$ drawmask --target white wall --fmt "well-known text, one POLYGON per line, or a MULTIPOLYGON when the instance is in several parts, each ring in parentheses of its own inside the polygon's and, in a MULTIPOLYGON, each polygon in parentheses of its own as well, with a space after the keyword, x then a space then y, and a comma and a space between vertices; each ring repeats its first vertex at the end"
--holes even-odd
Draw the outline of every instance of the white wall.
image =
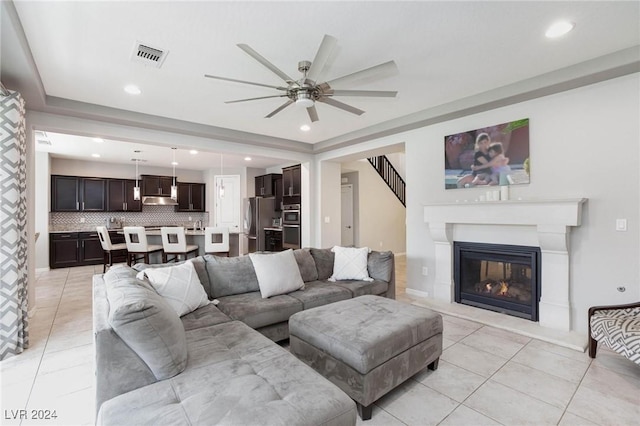
POLYGON ((408 194, 407 207, 407 287, 432 293, 434 273, 424 278, 420 270, 423 265, 434 271, 434 246, 423 218, 422 208, 424 204, 474 200, 484 189, 444 189, 443 175, 444 136, 462 131, 524 118, 530 118, 531 184, 511 187, 511 198, 536 199, 589 198, 584 208, 582 226, 572 229, 570 239, 571 255, 570 270, 572 329, 583 332, 587 330, 587 310, 589 306, 612 303, 624 303, 640 300, 640 160, 640 77, 636 74, 585 87, 408 132, 404 136, 407 165, 408 194), (616 218, 627 218, 628 232, 615 232, 616 218), (626 293, 616 291, 617 286, 626 286, 626 293))
POLYGON ((50 158, 48 153, 42 152, 36 152, 35 157, 35 232, 41 233, 35 245, 35 269, 49 269, 49 238, 48 234, 49 230, 50 192, 50 158))
MULTIPOLYGON (((135 179, 135 162, 128 165, 101 162, 52 158, 51 165, 51 174, 78 176, 131 179, 135 179)), ((195 170, 176 169, 176 177, 178 181, 200 183, 205 183, 203 171, 195 170)), ((138 167, 140 175, 151 175, 172 176, 173 170, 169 167, 166 168, 146 166, 141 162, 138 167)))
POLYGON ((320 183, 321 198, 320 203, 321 208, 320 215, 321 230, 320 235, 319 247, 332 247, 341 244, 341 193, 340 189, 341 183, 341 165, 337 162, 326 161, 321 164, 321 174, 322 180, 320 183))
POLYGON ((406 226, 405 222, 406 210, 370 164, 366 161, 356 161, 342 164, 342 168, 351 171, 357 171, 358 175, 357 194, 358 206, 356 219, 357 223, 358 246, 365 246, 375 250, 390 250, 396 253, 406 253, 406 226))

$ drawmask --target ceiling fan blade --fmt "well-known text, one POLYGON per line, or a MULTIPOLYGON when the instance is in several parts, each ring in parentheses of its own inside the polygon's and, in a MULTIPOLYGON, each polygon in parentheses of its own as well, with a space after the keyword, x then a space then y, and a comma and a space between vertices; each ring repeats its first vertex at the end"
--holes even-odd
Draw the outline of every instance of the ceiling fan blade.
POLYGON ((267 96, 251 98, 236 100, 229 101, 225 101, 226 104, 242 102, 249 101, 264 99, 271 98, 281 97, 285 97, 288 95, 274 95, 270 96, 267 96))
POLYGON ((396 91, 376 91, 354 90, 333 90, 326 94, 328 96, 347 96, 370 97, 395 97, 398 92, 396 91))
POLYGON ((295 102, 293 100, 289 99, 289 100, 273 111, 264 117, 266 118, 270 118, 272 117, 290 105, 295 102))
POLYGON ((272 88, 279 90, 287 90, 287 88, 286 87, 282 87, 271 85, 253 82, 224 77, 216 76, 205 74, 204 76, 208 78, 216 79, 234 82, 253 85, 258 86, 272 88))
POLYGON ((307 108, 307 111, 310 118, 312 122, 315 122, 319 120, 316 108, 315 109, 315 105, 312 106, 307 108))
POLYGON ((238 44, 237 46, 247 53, 264 66, 273 72, 286 82, 292 81, 294 80, 258 53, 249 46, 245 44, 238 44))
POLYGON ((320 102, 322 102, 357 115, 362 115, 365 111, 359 109, 336 100, 332 98, 326 97, 322 97, 317 100, 320 102))
POLYGON ((397 66, 393 60, 385 63, 381 64, 359 71, 353 73, 327 82, 331 87, 343 85, 348 85, 356 83, 356 82, 361 83, 380 78, 391 76, 397 74, 398 71, 397 66))
POLYGON ((311 80, 315 82, 317 81, 321 71, 323 70, 331 54, 334 49, 337 42, 337 39, 329 35, 325 35, 312 62, 311 66, 308 71, 307 75, 307 79, 311 80))

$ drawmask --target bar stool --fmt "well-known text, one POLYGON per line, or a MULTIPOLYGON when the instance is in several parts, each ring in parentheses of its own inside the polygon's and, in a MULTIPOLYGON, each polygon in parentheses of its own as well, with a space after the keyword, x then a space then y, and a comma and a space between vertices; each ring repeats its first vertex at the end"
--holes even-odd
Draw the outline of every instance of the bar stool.
POLYGON ((130 267, 131 264, 143 259, 145 263, 149 263, 149 254, 162 251, 163 247, 160 245, 148 245, 145 227, 124 227, 123 229, 128 252, 127 263, 130 267))
POLYGON ((229 255, 229 227, 205 227, 205 253, 210 254, 219 255, 223 254, 228 257, 229 255))
POLYGON ((194 253, 196 257, 199 249, 198 245, 187 245, 186 240, 185 229, 182 227, 162 227, 161 231, 163 247, 163 263, 167 263, 169 261, 178 261, 180 255, 183 255, 186 261, 189 254, 194 253), (173 258, 168 260, 168 255, 173 255, 173 258))
POLYGON ((103 273, 107 272, 106 271, 106 267, 109 266, 109 267, 113 265, 113 252, 127 255, 128 260, 127 249, 126 243, 112 244, 109 234, 108 230, 103 226, 97 226, 96 228, 104 254, 103 261, 103 273))

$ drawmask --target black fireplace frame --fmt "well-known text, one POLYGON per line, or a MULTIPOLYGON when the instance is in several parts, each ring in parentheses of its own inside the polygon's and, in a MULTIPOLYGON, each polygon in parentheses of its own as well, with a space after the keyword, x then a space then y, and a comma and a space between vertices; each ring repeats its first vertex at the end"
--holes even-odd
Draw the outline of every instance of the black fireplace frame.
POLYGON ((453 243, 454 259, 454 284, 455 302, 511 315, 533 321, 539 321, 539 301, 541 297, 541 252, 540 247, 481 243, 457 241, 453 243), (483 260, 502 262, 523 263, 526 258, 531 266, 532 294, 530 305, 512 302, 474 293, 462 292, 461 285, 461 270, 459 266, 464 253, 475 253, 481 252, 483 260))

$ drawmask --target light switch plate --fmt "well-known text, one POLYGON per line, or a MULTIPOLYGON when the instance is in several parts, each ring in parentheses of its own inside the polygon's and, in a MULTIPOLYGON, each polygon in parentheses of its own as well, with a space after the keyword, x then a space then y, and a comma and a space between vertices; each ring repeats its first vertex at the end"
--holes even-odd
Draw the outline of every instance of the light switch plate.
POLYGON ((627 219, 616 219, 616 231, 627 231, 627 219))

